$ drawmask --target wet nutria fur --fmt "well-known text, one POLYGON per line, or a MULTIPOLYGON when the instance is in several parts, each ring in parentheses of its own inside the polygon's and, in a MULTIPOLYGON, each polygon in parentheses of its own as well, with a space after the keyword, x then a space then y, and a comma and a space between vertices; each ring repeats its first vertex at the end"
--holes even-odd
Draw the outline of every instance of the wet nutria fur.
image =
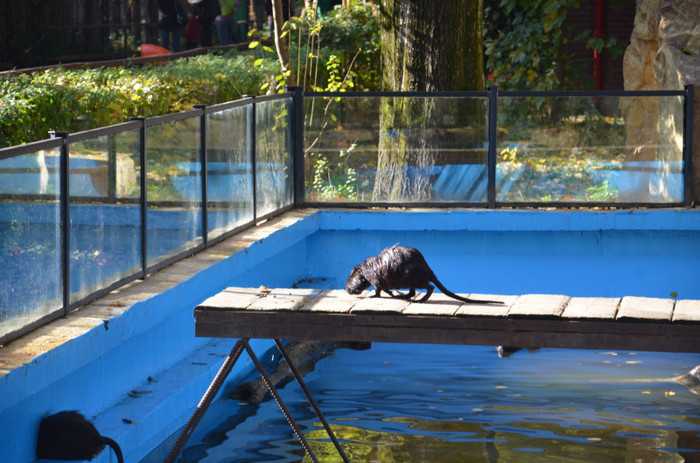
POLYGON ((372 285, 375 289, 374 297, 379 297, 382 290, 393 297, 410 298, 414 296, 417 289, 424 289, 428 292, 418 302, 426 302, 434 290, 433 284, 450 297, 466 303, 485 303, 502 304, 502 302, 496 301, 469 299, 457 295, 451 292, 440 283, 420 252, 414 248, 395 245, 385 249, 376 257, 367 258, 363 263, 354 267, 346 283, 345 290, 351 294, 358 294, 372 285), (393 294, 392 290, 403 289, 409 289, 408 294, 393 294))
POLYGON ((37 458, 42 459, 67 460, 91 460, 100 453, 108 444, 114 451, 119 463, 124 462, 120 447, 115 441, 107 437, 101 436, 93 424, 88 421, 83 415, 75 411, 64 411, 44 418, 40 425, 37 446, 37 458))

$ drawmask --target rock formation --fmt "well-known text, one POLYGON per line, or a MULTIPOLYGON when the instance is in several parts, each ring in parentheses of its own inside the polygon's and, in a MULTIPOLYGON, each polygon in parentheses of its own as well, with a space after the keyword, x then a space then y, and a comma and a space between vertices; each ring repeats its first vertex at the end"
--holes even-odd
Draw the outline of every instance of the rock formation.
MULTIPOLYGON (((637 8, 631 42, 626 51, 623 62, 625 90, 682 90, 686 85, 696 85, 694 107, 693 150, 693 179, 695 200, 700 199, 700 0, 637 0, 637 8)), ((679 161, 683 146, 682 132, 683 126, 683 116, 673 98, 623 98, 620 105, 627 126, 627 145, 632 147, 626 160, 631 162, 679 161)), ((657 178, 658 182, 651 181, 648 193, 640 191, 647 186, 641 183, 639 194, 648 194, 650 200, 674 198, 672 174, 675 166, 667 162, 664 166, 665 171, 657 178)))
MULTIPOLYGON (((654 74, 660 88, 666 90, 680 90, 689 85, 695 85, 693 125, 693 169, 692 178, 695 201, 700 200, 700 0, 666 0, 661 2, 658 32, 659 48, 654 61, 654 74)), ((681 137, 683 120, 682 114, 672 114, 662 106, 660 110, 660 118, 659 135, 672 142, 676 149, 682 149, 683 141, 681 137)), ((661 159, 667 159, 666 153, 658 153, 661 159)))
MULTIPOLYGON (((625 90, 659 90, 654 74, 653 69, 654 59, 659 48, 658 39, 659 8, 661 0, 638 0, 631 41, 625 53, 623 60, 623 74, 625 90)), ((620 103, 627 129, 627 145, 635 147, 632 152, 628 154, 628 160, 641 161, 654 161, 656 156, 655 149, 657 138, 655 128, 658 117, 658 100, 646 98, 623 98, 620 103)))

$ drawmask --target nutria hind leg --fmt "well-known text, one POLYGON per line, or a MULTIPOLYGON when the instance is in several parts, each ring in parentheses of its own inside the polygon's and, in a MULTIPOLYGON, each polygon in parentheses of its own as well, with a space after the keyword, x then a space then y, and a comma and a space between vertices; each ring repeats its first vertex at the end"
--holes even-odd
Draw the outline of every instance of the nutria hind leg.
POLYGON ((418 300, 418 302, 426 302, 431 295, 434 290, 434 288, 432 285, 428 284, 426 288, 425 288, 427 292, 426 292, 425 296, 418 300))

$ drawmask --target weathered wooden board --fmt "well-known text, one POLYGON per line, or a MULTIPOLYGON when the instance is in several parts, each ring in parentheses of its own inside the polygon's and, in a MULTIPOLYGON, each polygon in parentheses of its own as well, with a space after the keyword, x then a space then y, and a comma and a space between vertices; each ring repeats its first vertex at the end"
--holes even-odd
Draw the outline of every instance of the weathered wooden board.
POLYGON ((662 320, 671 321, 673 312, 674 302, 672 299, 666 299, 642 297, 633 297, 624 297, 621 301, 617 316, 618 319, 635 319, 662 320))
POLYGON ((700 300, 681 300, 676 302, 674 310, 673 319, 674 322, 679 321, 689 321, 700 322, 700 300))
POLYGON ((352 296, 341 290, 328 291, 280 288, 271 290, 243 288, 228 288, 195 308, 196 336, 213 337, 312 339, 331 341, 370 341, 463 344, 507 345, 522 347, 547 347, 700 352, 700 323, 698 319, 699 301, 680 301, 674 313, 672 300, 669 310, 667 300, 650 300, 650 307, 645 307, 646 298, 573 298, 557 295, 528 295, 522 296, 468 295, 472 298, 503 300, 503 305, 462 303, 437 293, 424 303, 386 297, 352 296))
POLYGON ((507 316, 526 316, 549 317, 559 317, 563 312, 570 298, 567 296, 559 295, 537 294, 528 294, 519 297, 509 311, 507 316))
POLYGON ((246 308, 249 310, 261 310, 265 311, 284 310, 297 310, 301 307, 308 301, 312 300, 322 292, 321 290, 288 288, 277 288, 272 290, 263 297, 257 299, 246 308))
MULTIPOLYGON (((299 310, 309 312, 324 312, 349 313, 351 308, 359 302, 358 296, 351 295, 343 290, 329 290, 321 293, 318 297, 309 299, 299 310)), ((366 297, 370 294, 366 292, 359 297, 366 297)))
POLYGON ((415 302, 411 303, 403 312, 404 314, 421 315, 444 316, 454 316, 455 314, 462 304, 463 303, 441 293, 434 293, 427 302, 423 303, 415 302))
POLYGON ((247 288, 228 288, 214 296, 209 298, 202 303, 202 306, 213 308, 229 308, 234 307, 244 309, 248 307, 266 294, 259 291, 259 289, 247 288))
POLYGON ((511 307, 519 297, 517 296, 511 296, 484 294, 472 294, 468 297, 475 300, 490 300, 504 302, 500 305, 496 304, 476 303, 476 302, 464 304, 459 308, 456 314, 458 316, 506 316, 511 307))
POLYGON ((577 297, 573 297, 569 302, 562 313, 562 318, 598 319, 615 319, 618 307, 621 300, 620 298, 577 297))

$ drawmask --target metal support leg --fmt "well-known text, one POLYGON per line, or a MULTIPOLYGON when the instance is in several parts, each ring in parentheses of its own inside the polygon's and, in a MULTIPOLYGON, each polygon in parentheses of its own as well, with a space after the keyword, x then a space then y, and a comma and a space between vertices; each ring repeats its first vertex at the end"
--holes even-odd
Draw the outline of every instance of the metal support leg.
POLYGON ((277 403, 295 434, 306 452, 312 460, 313 462, 318 463, 318 460, 286 406, 282 400, 267 374, 247 342, 248 341, 244 341, 244 345, 246 350, 256 366, 265 384, 277 403))
MULTIPOLYGON (((313 462, 318 463, 318 459, 315 455, 269 377, 250 346, 247 339, 240 339, 235 345, 201 400, 193 414, 165 459, 165 463, 173 463, 180 453, 231 371, 244 349, 247 351, 259 372, 263 381, 280 408, 302 446, 313 462)), ((345 463, 350 462, 318 406, 280 341, 275 338, 275 343, 283 356, 292 373, 299 383, 302 389, 339 453, 345 463)))
POLYGON ((279 339, 275 339, 275 342, 280 352, 284 358, 290 370, 301 387, 308 400, 340 455, 342 459, 345 463, 351 463, 341 446, 324 416, 299 373, 287 353, 279 339))
POLYGON ((249 348, 246 340, 241 339, 235 345, 201 400, 192 416, 181 433, 165 460, 165 463, 173 463, 180 453, 199 422, 213 400, 238 359, 243 350, 244 346, 249 348))

